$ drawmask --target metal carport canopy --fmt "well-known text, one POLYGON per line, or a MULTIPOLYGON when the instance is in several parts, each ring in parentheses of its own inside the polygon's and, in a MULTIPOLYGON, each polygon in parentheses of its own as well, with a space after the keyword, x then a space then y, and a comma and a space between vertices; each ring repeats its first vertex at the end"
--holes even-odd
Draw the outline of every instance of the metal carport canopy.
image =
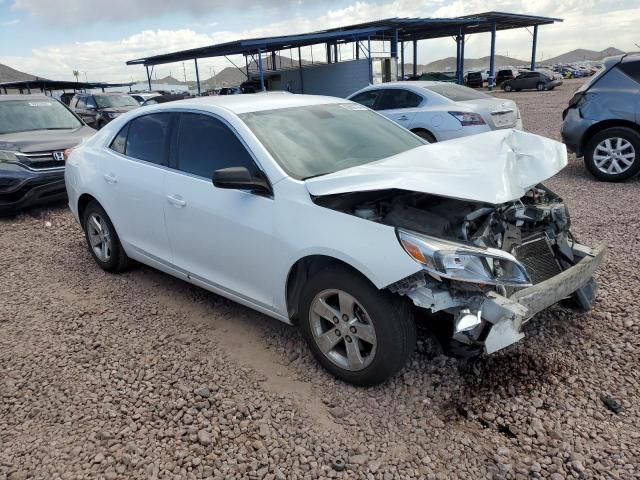
POLYGON ((151 66, 201 58, 243 54, 247 55, 262 52, 275 52, 281 50, 330 42, 335 43, 346 43, 366 39, 374 41, 389 41, 397 34, 397 41, 408 41, 439 38, 459 35, 462 28, 465 34, 488 33, 494 29, 501 30, 538 26, 562 21, 562 19, 547 17, 496 12, 488 12, 479 14, 450 18, 392 18, 302 34, 241 40, 126 61, 126 65, 140 65, 151 66))

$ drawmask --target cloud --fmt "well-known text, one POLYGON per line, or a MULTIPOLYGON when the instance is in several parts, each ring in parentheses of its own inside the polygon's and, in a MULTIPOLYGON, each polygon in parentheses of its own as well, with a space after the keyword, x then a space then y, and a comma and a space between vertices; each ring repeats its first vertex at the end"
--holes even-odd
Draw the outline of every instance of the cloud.
MULTIPOLYGON (((15 19, 7 21, 3 22, 0 22, 0 25, 3 26, 9 26, 18 24, 21 21, 18 19, 15 19)), ((0 4, 1 2, 3 0, 0 0, 0 4)))
MULTIPOLYGON (((142 66, 126 67, 125 61, 141 57, 240 39, 304 32, 396 16, 424 16, 441 17, 477 13, 486 10, 486 0, 392 0, 385 3, 371 3, 359 0, 343 8, 328 9, 324 15, 317 17, 295 15, 282 21, 236 31, 219 31, 212 34, 199 33, 196 27, 172 30, 146 30, 115 41, 99 41, 77 42, 34 49, 29 56, 0 56, 0 62, 31 74, 57 79, 72 79, 73 69, 86 70, 89 80, 124 81, 143 79, 146 75, 142 66)), ((562 23, 540 27, 537 59, 551 57, 576 48, 600 50, 612 46, 625 50, 633 50, 640 10, 636 1, 614 0, 603 2, 596 0, 540 0, 533 2, 526 0, 494 0, 493 9, 498 10, 560 17, 566 20, 562 23), (614 5, 619 9, 609 9, 606 16, 601 14, 603 3, 614 5)), ((499 31, 497 37, 497 53, 526 60, 530 57, 531 34, 523 29, 511 31, 499 31)), ((455 55, 455 43, 449 38, 419 42, 419 62, 424 63, 455 55)), ((182 63, 157 66, 153 74, 159 78, 171 74, 176 78, 193 80, 195 76, 194 63, 190 61, 182 63)), ((465 50, 467 59, 489 55, 489 34, 468 36, 465 50)), ((223 59, 199 59, 200 79, 209 78, 212 68, 218 72, 231 64, 223 59)), ((324 56, 320 45, 313 52, 316 58, 324 56)), ((244 67, 244 58, 233 59, 239 66, 244 67)), ((352 51, 349 45, 342 48, 346 53, 352 51)), ((407 47, 407 61, 413 56, 407 47)), ((309 49, 302 56, 309 58, 309 49)), ((111 6, 99 12, 115 9, 111 6)), ((64 4, 72 0, 60 0, 64 4)), ((19 0, 24 2, 36 0, 19 0)))
MULTIPOLYGON (((167 14, 178 13, 186 13, 194 17, 220 10, 237 10, 247 8, 247 5, 220 0, 110 0, 107 4, 102 0, 14 0, 11 8, 15 11, 25 11, 45 20, 55 20, 58 24, 73 25, 80 20, 84 24, 104 22, 129 23, 143 16, 147 18, 157 18, 167 14)), ((249 8, 262 7, 272 8, 285 7, 300 3, 296 0, 253 0, 249 8)))

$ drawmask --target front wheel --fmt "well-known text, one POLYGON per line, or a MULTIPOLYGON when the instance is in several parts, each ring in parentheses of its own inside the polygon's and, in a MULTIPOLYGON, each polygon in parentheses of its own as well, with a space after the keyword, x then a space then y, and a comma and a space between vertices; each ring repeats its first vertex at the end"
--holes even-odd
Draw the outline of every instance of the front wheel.
POLYGON ((366 279, 346 266, 333 265, 319 272, 308 281, 303 289, 300 304, 300 325, 302 332, 316 359, 332 374, 349 383, 362 386, 370 386, 382 383, 402 369, 415 350, 416 340, 416 330, 412 314, 406 302, 386 291, 380 291, 366 279))
POLYGON ((600 180, 612 182, 617 182, 625 180, 637 174, 640 170, 640 134, 634 130, 626 127, 612 127, 604 130, 593 136, 586 145, 585 152, 585 166, 593 176, 600 180))

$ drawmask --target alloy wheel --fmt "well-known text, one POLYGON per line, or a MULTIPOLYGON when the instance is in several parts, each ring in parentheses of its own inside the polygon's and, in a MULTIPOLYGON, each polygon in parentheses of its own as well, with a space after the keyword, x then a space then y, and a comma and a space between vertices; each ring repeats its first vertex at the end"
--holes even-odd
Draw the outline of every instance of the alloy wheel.
POLYGON ((97 213, 91 213, 88 218, 87 225, 87 231, 91 248, 98 259, 103 262, 107 262, 111 258, 112 248, 111 236, 107 225, 102 216, 97 213))
POLYGON ((625 172, 632 166, 636 159, 636 152, 631 142, 621 137, 603 139, 595 148, 593 156, 593 161, 597 169, 602 172, 608 174, 617 174, 625 172))
POLYGON ((310 320, 311 331, 316 344, 321 352, 332 362, 341 368, 351 371, 363 370, 374 360, 377 343, 375 329, 365 309, 355 298, 346 292, 336 289, 321 291, 311 303, 310 320))

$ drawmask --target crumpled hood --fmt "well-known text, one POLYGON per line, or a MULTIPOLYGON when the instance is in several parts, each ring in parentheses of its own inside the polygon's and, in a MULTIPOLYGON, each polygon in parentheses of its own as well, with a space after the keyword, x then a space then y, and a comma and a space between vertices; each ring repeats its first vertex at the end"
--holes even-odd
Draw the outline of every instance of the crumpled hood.
POLYGON ((396 189, 419 192, 453 198, 496 204, 500 204, 520 198, 532 187, 558 173, 568 163, 566 148, 562 143, 537 135, 516 130, 500 130, 424 146, 375 162, 310 179, 305 182, 310 195, 319 196, 351 192, 396 189))

